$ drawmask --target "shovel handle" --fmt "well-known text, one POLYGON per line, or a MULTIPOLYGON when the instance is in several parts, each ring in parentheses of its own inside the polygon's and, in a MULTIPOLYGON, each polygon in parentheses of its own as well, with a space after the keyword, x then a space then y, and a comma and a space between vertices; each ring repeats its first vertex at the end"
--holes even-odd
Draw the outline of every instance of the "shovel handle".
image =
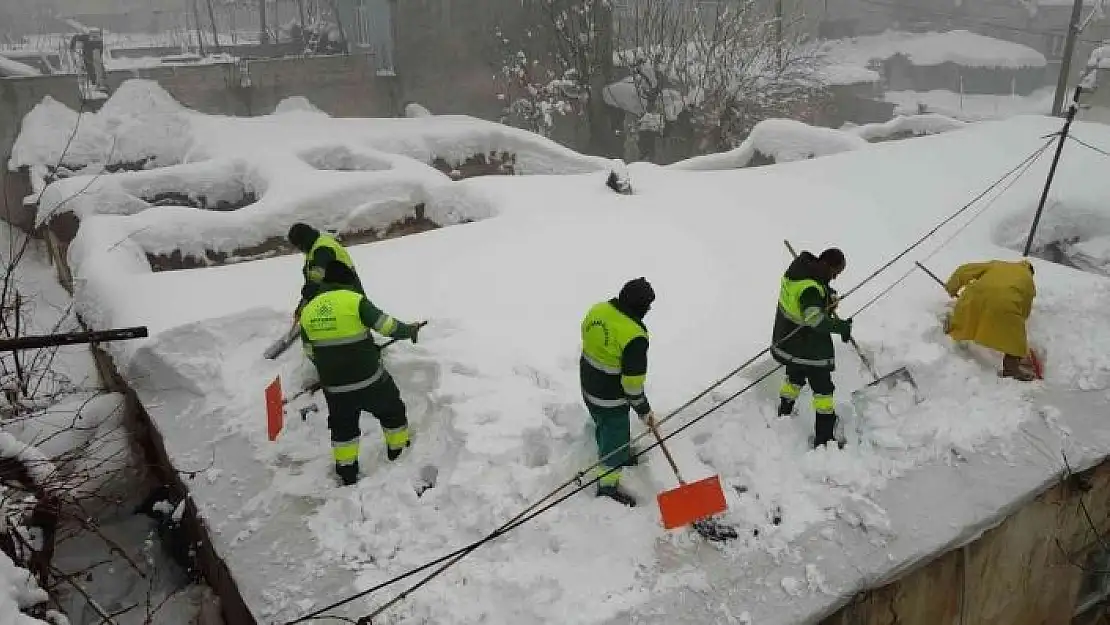
MULTIPOLYGON (((322 388, 321 383, 317 382, 307 387, 284 399, 282 404, 286 404, 304 395, 314 393, 322 388)), ((400 340, 400 338, 394 338, 379 346, 379 350, 383 350, 400 340)), ((427 323, 426 321, 415 325, 418 327, 424 327, 427 323)))
POLYGON ((649 419, 646 424, 657 440, 662 451, 673 471, 677 479, 681 485, 687 484, 682 477, 676 463, 671 454, 659 432, 655 423, 654 419, 649 419))
MULTIPOLYGON (((875 380, 878 381, 879 377, 876 371, 866 357, 854 338, 850 338, 849 342, 856 352, 861 361, 875 380)), ((783 243, 787 248, 793 257, 797 258, 796 252, 789 241, 784 239, 783 243)))
POLYGON ((947 286, 939 277, 926 267, 919 261, 915 261, 915 264, 931 278, 941 286, 947 293, 947 286))

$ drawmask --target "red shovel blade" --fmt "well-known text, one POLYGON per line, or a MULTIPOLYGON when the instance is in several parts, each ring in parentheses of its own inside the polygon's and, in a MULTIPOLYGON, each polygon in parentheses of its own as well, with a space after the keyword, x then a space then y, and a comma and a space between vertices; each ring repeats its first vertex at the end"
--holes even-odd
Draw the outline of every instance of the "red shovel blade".
POLYGON ((657 501, 660 509, 664 527, 668 530, 688 525, 695 521, 726 511, 727 505, 719 477, 715 475, 696 482, 685 484, 674 489, 657 494, 657 501))
POLYGON ((1043 380, 1043 363, 1042 363, 1038 353, 1034 349, 1030 348, 1028 354, 1028 359, 1033 369, 1035 376, 1038 380, 1043 380))
POLYGON ((280 377, 276 377, 265 389, 265 399, 267 415, 267 425, 268 437, 270 441, 274 441, 280 433, 282 429, 284 416, 283 399, 283 395, 280 381, 280 377))

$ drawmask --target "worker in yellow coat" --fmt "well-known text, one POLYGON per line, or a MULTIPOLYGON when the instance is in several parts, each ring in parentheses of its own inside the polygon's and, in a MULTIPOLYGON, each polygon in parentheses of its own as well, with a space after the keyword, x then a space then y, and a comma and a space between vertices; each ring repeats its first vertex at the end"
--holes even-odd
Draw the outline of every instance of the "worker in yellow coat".
POLYGON ((945 287, 950 296, 958 298, 945 332, 954 340, 961 341, 968 340, 1003 353, 1003 376, 1023 381, 1031 381, 1036 377, 1023 363, 1029 351, 1026 332, 1026 324, 1036 292, 1033 266, 1026 260, 1012 262, 996 260, 986 262, 965 264, 958 267, 948 280, 945 287))

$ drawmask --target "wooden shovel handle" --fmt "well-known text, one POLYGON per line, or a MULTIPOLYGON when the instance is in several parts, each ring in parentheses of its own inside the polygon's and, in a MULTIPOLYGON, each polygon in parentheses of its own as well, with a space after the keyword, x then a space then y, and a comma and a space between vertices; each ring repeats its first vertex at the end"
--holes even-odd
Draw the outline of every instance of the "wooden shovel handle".
POLYGON ((675 461, 661 436, 653 419, 648 419, 647 425, 654 435, 658 442, 661 449, 672 469, 677 479, 681 485, 685 485, 686 483, 682 477, 675 461))

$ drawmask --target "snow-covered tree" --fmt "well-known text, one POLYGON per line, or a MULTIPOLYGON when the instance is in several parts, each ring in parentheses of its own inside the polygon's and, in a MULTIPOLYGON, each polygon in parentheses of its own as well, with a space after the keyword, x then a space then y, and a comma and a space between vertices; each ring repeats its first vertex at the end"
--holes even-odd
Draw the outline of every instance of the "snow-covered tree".
POLYGON ((517 120, 524 127, 549 132, 555 115, 573 113, 582 118, 589 129, 591 152, 612 155, 617 151, 611 112, 603 101, 603 90, 613 77, 613 0, 522 0, 530 18, 531 28, 524 33, 523 40, 514 40, 499 30, 495 33, 501 50, 500 85, 499 95, 506 104, 505 118, 517 120))
POLYGON ((655 141, 680 132, 692 140, 691 152, 727 150, 739 143, 756 123, 771 117, 799 118, 808 121, 826 93, 817 71, 820 64, 815 47, 806 44, 793 25, 801 16, 776 16, 773 4, 756 0, 723 0, 711 4, 693 0, 627 0, 618 10, 607 0, 524 0, 533 4, 538 16, 523 46, 498 32, 505 51, 503 74, 516 80, 515 88, 502 91, 508 113, 520 126, 550 130, 553 112, 584 116, 591 133, 591 148, 598 153, 612 152, 613 128, 610 121, 619 109, 638 118, 631 130, 638 135, 643 157, 652 158, 655 141))

